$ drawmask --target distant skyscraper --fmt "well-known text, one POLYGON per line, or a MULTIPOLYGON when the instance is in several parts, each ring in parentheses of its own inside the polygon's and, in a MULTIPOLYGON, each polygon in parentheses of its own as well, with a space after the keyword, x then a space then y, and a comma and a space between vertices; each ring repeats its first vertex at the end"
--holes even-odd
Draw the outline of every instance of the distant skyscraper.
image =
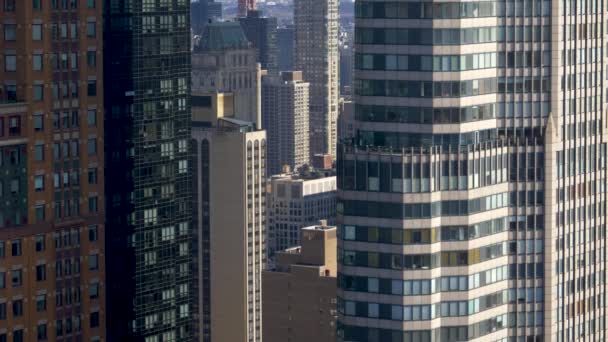
POLYGON ((278 70, 277 31, 277 18, 263 16, 261 11, 256 10, 254 11, 248 11, 246 17, 242 17, 238 19, 247 38, 258 51, 258 60, 261 64, 262 69, 268 70, 269 74, 276 74, 278 70))
POLYGON ((339 94, 339 66, 338 35, 339 25, 338 0, 294 0, 295 54, 295 69, 303 72, 304 80, 310 83, 310 126, 311 156, 317 154, 329 154, 335 157, 336 151, 337 125, 339 94))
POLYGON ((259 127, 261 123, 261 74, 260 65, 256 60, 257 53, 245 36, 240 24, 236 22, 216 22, 206 26, 205 31, 199 42, 195 45, 192 57, 192 94, 225 93, 233 93, 234 112, 238 119, 256 123, 259 127))
POLYGON ((0 83, 0 341, 53 341, 70 339, 81 341, 106 340, 106 269, 104 183, 104 118, 102 9, 82 1, 78 7, 62 2, 13 0, 1 2, 0 13, 1 30, 0 83))
POLYGON ((104 83, 106 115, 105 119, 106 175, 112 182, 106 182, 107 235, 106 246, 111 253, 106 253, 108 298, 107 315, 108 341, 163 341, 167 340, 194 341, 197 333, 194 319, 196 315, 195 260, 192 256, 194 238, 192 227, 192 185, 189 161, 190 123, 190 19, 189 1, 136 1, 129 6, 122 0, 97 1, 97 6, 104 7, 104 78, 109 81, 104 83), (171 13, 170 19, 162 13, 171 13))
POLYGON ((199 235, 199 329, 203 342, 216 341, 257 342, 262 341, 262 290, 261 275, 266 263, 266 248, 265 233, 266 221, 265 194, 266 133, 255 129, 255 124, 234 119, 233 113, 226 112, 224 117, 214 122, 194 121, 192 135, 195 152, 196 188, 196 218, 199 235))
POLYGON ((350 94, 352 83, 353 66, 354 58, 353 50, 351 46, 341 46, 340 49, 340 93, 343 94, 345 93, 350 94))
POLYGON ((202 34, 206 25, 211 21, 215 21, 222 18, 222 3, 212 0, 199 0, 191 2, 191 25, 193 33, 198 35, 202 34))
POLYGON ((275 269, 263 272, 263 282, 264 342, 336 342, 336 320, 337 316, 336 293, 337 288, 336 273, 337 262, 336 255, 336 226, 328 226, 325 221, 317 225, 302 228, 299 233, 301 234, 301 246, 293 247, 276 253, 276 264, 275 269))
POLYGON ((297 172, 272 176, 268 197, 268 237, 269 255, 272 256, 275 252, 299 245, 300 241, 300 229, 314 224, 320 220, 326 220, 331 224, 335 222, 336 210, 336 177, 321 171, 297 173, 297 172))
POLYGON ((282 27, 277 28, 277 47, 278 63, 278 67, 280 71, 289 71, 294 70, 294 30, 293 25, 282 27))
POLYGON ((238 0, 238 16, 241 17, 246 17, 250 11, 252 11, 256 10, 256 0, 238 0))
POLYGON ((309 149, 309 83, 302 81, 301 72, 282 72, 280 76, 267 76, 263 77, 262 104, 263 127, 267 130, 268 142, 268 175, 279 174, 284 164, 294 170, 308 164, 310 160, 309 149))
POLYGON ((595 6, 596 2, 538 1, 525 3, 465 2, 356 1, 355 50, 355 142, 343 145, 338 155, 339 288, 339 341, 557 341, 606 341, 606 141, 605 21, 606 11, 595 6))

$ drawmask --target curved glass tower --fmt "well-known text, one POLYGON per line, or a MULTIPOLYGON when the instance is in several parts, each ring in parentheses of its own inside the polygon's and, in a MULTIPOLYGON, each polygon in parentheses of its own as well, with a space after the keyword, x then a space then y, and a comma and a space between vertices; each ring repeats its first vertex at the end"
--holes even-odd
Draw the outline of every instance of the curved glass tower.
POLYGON ((339 223, 339 341, 475 341, 526 342, 578 340, 596 341, 605 339, 605 307, 606 141, 604 85, 605 4, 594 1, 426 1, 356 1, 355 58, 355 136, 341 144, 338 151, 339 223))

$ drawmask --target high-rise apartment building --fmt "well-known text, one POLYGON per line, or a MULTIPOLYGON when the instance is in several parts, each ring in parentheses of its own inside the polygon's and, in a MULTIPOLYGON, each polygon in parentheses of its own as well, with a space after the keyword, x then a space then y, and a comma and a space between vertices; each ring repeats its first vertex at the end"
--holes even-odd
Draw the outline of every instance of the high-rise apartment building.
POLYGON ((236 118, 255 123, 260 127, 261 121, 261 72, 260 65, 257 60, 257 51, 247 39, 239 22, 215 22, 207 25, 204 33, 195 46, 192 56, 192 91, 194 95, 217 93, 232 93, 236 118))
POLYGON ((316 154, 329 154, 335 157, 336 153, 337 127, 339 100, 339 58, 338 45, 339 15, 338 8, 340 0, 294 0, 294 31, 295 43, 294 62, 295 70, 301 70, 305 81, 310 83, 310 147, 311 157, 316 154))
POLYGON ((149 1, 97 0, 77 3, 95 3, 104 9, 104 55, 105 87, 105 128, 106 176, 112 182, 106 182, 107 233, 106 247, 113 252, 106 254, 108 293, 107 319, 108 341, 194 341, 197 333, 195 317, 197 313, 195 261, 191 253, 195 249, 192 222, 192 182, 189 162, 190 154, 190 2, 185 0, 163 1, 149 1))
POLYGON ((303 81, 301 72, 296 71, 292 72, 283 72, 279 75, 264 76, 262 83, 262 125, 266 129, 268 140, 268 175, 280 174, 283 166, 288 165, 292 170, 296 170, 305 165, 309 165, 310 158, 309 147, 309 83, 303 81))
POLYGON ((262 288, 261 275, 266 263, 266 187, 265 183, 266 151, 266 136, 264 131, 256 130, 255 124, 226 115, 213 121, 194 120, 192 135, 195 154, 196 221, 198 234, 199 314, 199 333, 202 341, 262 342, 262 288))
POLYGON ((62 2, 5 0, 0 3, 0 127, 0 341, 31 341, 72 339, 86 341, 105 340, 106 316, 105 258, 103 117, 102 16, 101 7, 91 2, 62 2))
POLYGON ((260 63, 262 69, 267 70, 269 74, 278 74, 277 27, 277 18, 264 16, 261 10, 247 11, 247 16, 238 18, 239 21, 247 38, 258 51, 258 57, 257 59, 260 63))
POLYGON ((336 178, 333 174, 320 171, 303 170, 302 172, 280 174, 271 177, 268 192, 268 243, 269 255, 273 256, 276 251, 280 251, 300 244, 300 229, 318 223, 321 219, 333 224, 336 220, 336 178))
POLYGON ((406 1, 356 1, 355 114, 356 142, 341 147, 338 158, 339 284, 339 333, 341 341, 591 341, 606 340, 606 250, 606 199, 605 54, 605 9, 596 2, 536 1, 419 3, 406 1))
POLYGON ((282 342, 286 341, 301 342, 317 341, 322 342, 336 342, 336 321, 337 317, 336 294, 337 289, 336 274, 337 263, 336 252, 336 227, 327 225, 326 221, 317 225, 301 228, 301 245, 277 252, 275 269, 262 272, 263 284, 264 342, 282 342))
POLYGON ((278 70, 283 71, 289 71, 294 70, 294 29, 293 25, 286 25, 288 26, 278 27, 277 30, 277 56, 278 70))

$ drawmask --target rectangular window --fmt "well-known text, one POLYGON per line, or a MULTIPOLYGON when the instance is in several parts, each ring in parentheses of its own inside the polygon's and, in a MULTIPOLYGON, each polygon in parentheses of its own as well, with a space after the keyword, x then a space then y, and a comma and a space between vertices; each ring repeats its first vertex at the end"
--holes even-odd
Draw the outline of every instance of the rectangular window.
POLYGON ((89 202, 88 200, 89 206, 89 211, 90 213, 94 213, 98 212, 98 198, 95 196, 91 197, 89 197, 89 202))
POLYGON ((35 248, 36 252, 40 252, 45 250, 45 236, 44 234, 40 234, 35 236, 35 248))
POLYGON ((97 1, 93 0, 87 0, 87 8, 95 8, 95 4, 96 6, 95 2, 97 1))
POLYGON ((6 303, 0 303, 0 320, 6 320, 7 316, 6 311, 6 303))
POLYGON ((88 231, 89 241, 93 242, 98 240, 98 230, 97 226, 89 226, 88 231))
POLYGON ((16 0, 4 0, 4 11, 9 12, 14 12, 16 9, 16 0))
POLYGON ((89 295, 90 299, 94 299, 98 298, 99 294, 99 283, 95 282, 96 283, 91 283, 89 287, 89 295))
POLYGON ((90 316, 90 327, 93 328, 99 327, 100 323, 99 312, 92 312, 90 316))
POLYGON ((12 54, 6 54, 5 57, 5 71, 9 71, 12 72, 17 70, 17 65, 16 67, 17 61, 16 55, 12 54))
POLYGON ((95 127, 97 122, 96 114, 96 110, 95 109, 91 109, 87 111, 87 123, 89 127, 95 127))
POLYGON ((37 339, 38 341, 42 341, 47 340, 47 323, 37 324, 37 339))
POLYGON ((43 87, 45 87, 41 84, 37 84, 33 85, 33 97, 34 101, 41 101, 44 99, 44 95, 43 87))
POLYGON ((18 270, 12 270, 11 273, 11 281, 12 287, 18 287, 22 286, 23 281, 22 280, 22 270, 20 269, 16 269, 18 270))
POLYGON ((97 168, 89 168, 88 171, 88 183, 91 184, 97 184, 97 168))
POLYGON ((45 206, 43 205, 37 205, 33 208, 35 209, 35 214, 36 222, 44 222, 45 218, 45 206))
POLYGON ((87 51, 86 55, 87 61, 87 66, 92 68, 96 67, 96 51, 87 51))
POLYGON ((23 342, 24 340, 23 335, 24 337, 23 330, 21 329, 19 330, 14 330, 13 333, 13 342, 23 342))
POLYGON ((97 94, 97 84, 96 80, 89 80, 87 84, 87 96, 96 96, 97 94))
POLYGON ((34 187, 36 192, 40 192, 44 191, 44 175, 38 175, 34 177, 34 187))
POLYGON ((46 265, 37 265, 36 268, 36 281, 45 281, 46 279, 46 265))
POLYGON ((32 40, 37 41, 38 41, 42 40, 42 24, 32 24, 32 40))
POLYGON ((11 255, 14 256, 21 256, 22 254, 22 243, 21 239, 11 240, 11 255))
POLYGON ((32 0, 32 6, 33 10, 42 10, 42 0, 32 0))
POLYGON ((44 159, 44 144, 38 144, 34 146, 34 159, 37 161, 43 161, 44 159))
POLYGON ((33 116, 33 122, 34 130, 37 132, 43 131, 44 127, 44 118, 42 114, 36 114, 34 115, 33 116))
POLYGON ((87 37, 91 38, 95 38, 96 36, 96 22, 92 21, 94 22, 87 22, 86 31, 87 29, 87 37))
POLYGON ((97 142, 96 138, 89 138, 87 142, 87 149, 88 155, 95 155, 97 152, 97 142))
POLYGON ((16 25, 14 24, 4 24, 4 40, 7 41, 15 41, 16 39, 16 25))

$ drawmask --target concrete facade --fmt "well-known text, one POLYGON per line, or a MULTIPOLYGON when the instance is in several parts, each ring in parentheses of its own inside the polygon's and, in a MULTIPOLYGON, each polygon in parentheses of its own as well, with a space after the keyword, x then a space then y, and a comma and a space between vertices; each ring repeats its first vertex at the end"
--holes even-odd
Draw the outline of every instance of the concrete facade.
POLYGON ((195 148, 196 189, 196 218, 198 234, 199 310, 199 328, 202 341, 213 341, 258 342, 262 340, 262 300, 261 275, 266 263, 266 217, 265 198, 266 136, 264 131, 255 131, 255 125, 230 118, 219 118, 216 123, 207 122, 205 126, 199 126, 200 122, 195 121, 192 135, 195 148))
POLYGON ((322 342, 336 342, 336 320, 337 316, 336 303, 336 268, 337 264, 336 251, 336 227, 323 223, 313 226, 301 228, 301 246, 290 248, 277 253, 276 269, 263 272, 263 290, 265 294, 263 301, 264 323, 264 342, 282 342, 286 341, 299 342, 317 341, 322 342))
POLYGON ((295 170, 310 163, 309 141, 309 83, 303 81, 301 72, 282 72, 280 76, 274 76, 270 75, 263 78, 262 119, 268 138, 268 174, 273 175, 281 172, 282 167, 286 165, 295 170))
POLYGON ((330 174, 318 173, 313 172, 309 174, 282 174, 271 177, 268 189, 268 241, 269 255, 274 255, 274 253, 300 244, 300 229, 314 224, 320 220, 326 220, 331 224, 335 222, 336 190, 336 177, 330 174))
POLYGON ((338 9, 340 0, 294 0, 294 36, 295 40, 294 69, 303 71, 303 80, 310 83, 310 149, 311 157, 316 154, 330 154, 334 159, 336 155, 337 125, 339 98, 339 57, 338 44, 339 16, 338 9))

